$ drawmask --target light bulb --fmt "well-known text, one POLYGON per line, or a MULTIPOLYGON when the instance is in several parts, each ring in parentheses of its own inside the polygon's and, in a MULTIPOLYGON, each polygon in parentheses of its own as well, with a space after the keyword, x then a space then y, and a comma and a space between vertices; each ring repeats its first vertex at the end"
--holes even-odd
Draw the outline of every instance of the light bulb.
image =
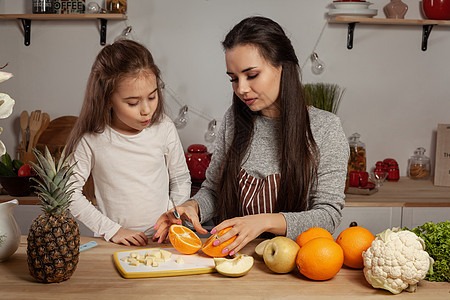
POLYGON ((325 67, 325 65, 323 61, 319 59, 317 53, 315 52, 314 51, 311 55, 311 63, 312 61, 311 69, 312 73, 316 75, 320 75, 324 71, 325 67))
POLYGON ((98 3, 94 2, 89 2, 86 9, 88 13, 94 13, 92 14, 101 13, 106 13, 106 10, 100 7, 98 3))
POLYGON ((209 123, 208 128, 204 136, 206 142, 211 143, 216 139, 216 134, 215 130, 217 125, 217 123, 215 119, 214 119, 209 123))
POLYGON ((116 38, 115 41, 122 39, 128 39, 130 36, 132 30, 132 26, 128 26, 122 31, 121 35, 116 38))
POLYGON ((180 109, 180 112, 176 119, 174 121, 176 128, 184 128, 187 124, 188 120, 187 119, 188 106, 186 105, 180 109))

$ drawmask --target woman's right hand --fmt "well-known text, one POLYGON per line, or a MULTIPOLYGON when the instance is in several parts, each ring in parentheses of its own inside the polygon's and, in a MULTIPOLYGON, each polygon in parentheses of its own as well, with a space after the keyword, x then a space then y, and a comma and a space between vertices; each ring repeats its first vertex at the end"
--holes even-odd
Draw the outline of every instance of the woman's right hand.
POLYGON ((195 230, 201 234, 206 234, 209 232, 201 226, 199 219, 199 211, 198 204, 194 199, 184 202, 182 205, 176 206, 177 210, 180 215, 181 220, 176 218, 173 213, 174 209, 169 210, 161 215, 157 221, 154 228, 157 231, 154 236, 153 240, 161 243, 165 241, 168 236, 169 229, 172 224, 181 224, 182 220, 188 221, 193 224, 195 230))
POLYGON ((133 230, 126 229, 121 227, 116 233, 110 240, 110 241, 115 243, 118 244, 122 244, 128 246, 132 245, 139 246, 143 246, 147 245, 148 241, 148 237, 142 232, 138 232, 133 230))

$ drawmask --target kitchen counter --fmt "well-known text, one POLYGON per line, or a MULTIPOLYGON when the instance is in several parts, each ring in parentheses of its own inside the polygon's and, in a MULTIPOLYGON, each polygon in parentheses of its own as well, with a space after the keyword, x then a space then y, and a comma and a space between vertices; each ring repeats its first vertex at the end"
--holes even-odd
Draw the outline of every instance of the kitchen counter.
POLYGON ((302 298, 321 299, 327 298, 342 299, 360 299, 366 296, 380 299, 392 296, 396 299, 448 299, 450 292, 450 284, 446 282, 442 283, 430 282, 424 280, 420 282, 416 293, 404 292, 395 296, 387 291, 373 288, 366 282, 362 270, 356 270, 343 267, 335 277, 327 281, 312 281, 303 276, 296 270, 289 274, 274 274, 265 265, 263 261, 254 254, 254 247, 260 242, 256 239, 239 252, 255 256, 254 266, 247 275, 237 278, 225 277, 217 273, 169 277, 130 279, 123 278, 116 269, 113 262, 113 252, 120 251, 161 246, 153 243, 145 247, 129 247, 108 243, 101 238, 81 237, 82 244, 94 240, 100 245, 80 253, 80 259, 77 269, 71 278, 64 282, 56 284, 44 284, 35 282, 29 274, 26 253, 26 237, 23 235, 19 250, 7 261, 0 263, 0 299, 132 299, 298 299, 302 298))

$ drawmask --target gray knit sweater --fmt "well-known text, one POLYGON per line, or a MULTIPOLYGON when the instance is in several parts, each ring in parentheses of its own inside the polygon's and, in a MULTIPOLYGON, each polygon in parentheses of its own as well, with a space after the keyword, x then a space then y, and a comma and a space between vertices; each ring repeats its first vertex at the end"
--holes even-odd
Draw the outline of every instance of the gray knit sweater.
MULTIPOLYGON (((287 221, 287 237, 294 239, 301 233, 311 227, 322 227, 333 233, 340 223, 345 196, 344 191, 349 153, 349 147, 339 119, 336 115, 310 106, 309 113, 312 133, 320 153, 320 162, 318 170, 318 181, 314 183, 309 193, 308 210, 300 212, 281 212, 287 221)), ((260 116, 256 120, 253 137, 248 154, 242 166, 249 174, 257 178, 264 178, 271 174, 276 174, 280 172, 278 157, 279 149, 278 144, 280 125, 279 119, 260 116)), ((201 188, 193 198, 198 202, 200 211, 200 221, 204 223, 212 219, 217 195, 216 188, 219 180, 221 163, 232 140, 234 124, 232 109, 228 108, 217 136, 214 153, 206 174, 206 179, 203 183, 201 188)))

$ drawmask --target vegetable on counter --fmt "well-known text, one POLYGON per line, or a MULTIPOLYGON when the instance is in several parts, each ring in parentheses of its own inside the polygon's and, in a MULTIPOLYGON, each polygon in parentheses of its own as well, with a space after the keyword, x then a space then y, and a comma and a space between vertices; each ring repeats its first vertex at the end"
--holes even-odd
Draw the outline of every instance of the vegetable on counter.
POLYGON ((435 224, 433 222, 429 222, 410 230, 425 241, 425 249, 435 262, 425 278, 425 279, 430 281, 445 282, 445 281, 450 282, 450 221, 446 221, 435 224))
POLYGON ((367 250, 363 252, 364 266, 364 274, 367 281, 375 288, 385 289, 394 294, 402 293, 403 289, 413 293, 417 288, 417 284, 420 280, 424 279, 427 273, 433 265, 433 260, 425 250, 425 244, 423 240, 411 231, 392 228, 388 229, 377 235, 371 246, 367 250))

